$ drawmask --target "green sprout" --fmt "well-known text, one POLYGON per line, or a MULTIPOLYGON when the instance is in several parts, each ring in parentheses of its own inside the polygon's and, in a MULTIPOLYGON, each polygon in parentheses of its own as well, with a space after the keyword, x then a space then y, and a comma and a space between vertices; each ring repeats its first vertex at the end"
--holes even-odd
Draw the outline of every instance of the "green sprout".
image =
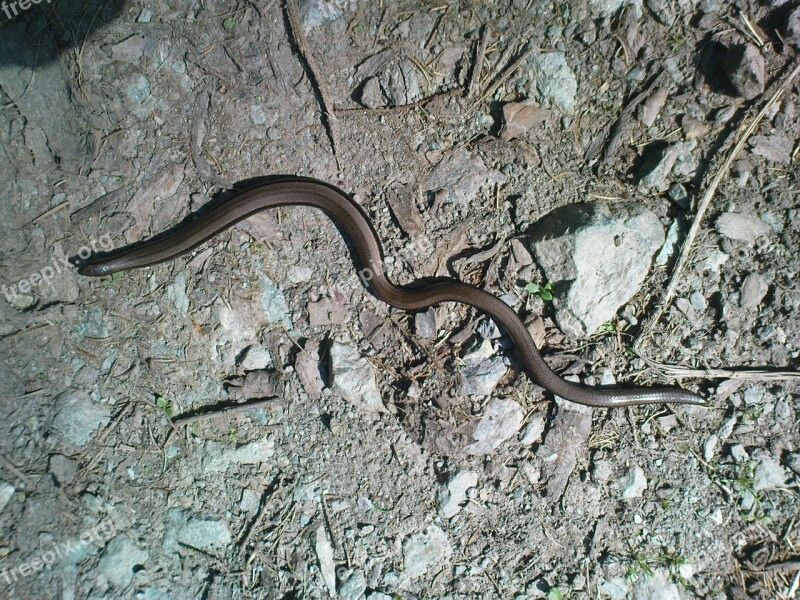
POLYGON ((170 420, 173 417, 174 413, 169 401, 163 397, 159 396, 156 399, 156 404, 164 413, 170 420))
POLYGON ((553 286, 552 282, 548 282, 542 287, 535 283, 529 283, 525 286, 525 290, 532 294, 539 296, 542 300, 547 301, 551 301, 553 298, 552 290, 553 286))
POLYGON ((549 591, 547 596, 547 600, 563 600, 564 597, 561 591, 556 587, 552 587, 549 591))
POLYGON ((114 283, 122 277, 122 272, 116 272, 111 274, 110 278, 103 278, 102 283, 103 287, 110 287, 114 285, 114 283))

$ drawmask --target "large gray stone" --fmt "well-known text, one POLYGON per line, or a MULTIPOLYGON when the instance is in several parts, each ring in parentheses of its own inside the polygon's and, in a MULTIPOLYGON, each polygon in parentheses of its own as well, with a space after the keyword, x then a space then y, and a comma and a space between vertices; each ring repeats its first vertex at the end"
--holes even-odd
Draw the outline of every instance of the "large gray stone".
POLYGON ((130 584, 134 574, 134 569, 148 561, 149 557, 149 551, 140 548, 125 535, 117 535, 106 547, 99 561, 99 569, 115 587, 122 589, 130 584))
POLYGON ((633 203, 608 204, 603 202, 573 204, 554 211, 542 220, 531 239, 531 246, 537 261, 549 281, 554 284, 554 304, 558 324, 565 333, 574 338, 580 338, 593 334, 601 324, 613 318, 619 308, 625 304, 637 293, 649 270, 653 256, 664 243, 665 237, 664 229, 656 215, 646 208, 633 203))
POLYGON ((377 385, 375 371, 373 365, 352 346, 334 342, 330 349, 330 357, 332 380, 332 390, 338 395, 355 405, 373 412, 386 412, 377 385))
POLYGON ((76 390, 66 392, 57 398, 54 407, 54 416, 51 424, 53 429, 60 433, 64 439, 79 447, 87 444, 97 429, 106 425, 109 421, 110 415, 108 407, 93 400, 86 392, 76 390))
POLYGON ((448 560, 452 553, 452 547, 445 532, 436 525, 429 525, 426 529, 416 532, 405 539, 402 544, 405 575, 410 579, 416 579, 435 568, 440 569, 442 564, 448 560))

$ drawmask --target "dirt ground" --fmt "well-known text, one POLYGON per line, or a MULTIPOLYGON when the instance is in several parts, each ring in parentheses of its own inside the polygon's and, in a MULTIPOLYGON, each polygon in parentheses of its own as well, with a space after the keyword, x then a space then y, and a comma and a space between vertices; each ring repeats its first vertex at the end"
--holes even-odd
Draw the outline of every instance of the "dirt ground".
POLYGON ((0 7, 0 186, 4 198, 0 240, 0 416, 0 598, 405 598, 798 598, 800 581, 800 401, 798 377, 800 326, 797 59, 800 19, 794 0, 625 0, 474 2, 353 0, 273 1, 172 0, 164 3, 43 0, 0 7), (308 209, 286 209, 254 217, 173 262, 99 279, 80 277, 68 260, 127 245, 165 231, 253 178, 274 174, 306 175, 331 183, 351 194, 373 222, 395 282, 451 275, 503 297, 529 324, 550 366, 587 384, 676 385, 704 395, 708 406, 666 405, 590 410, 554 398, 520 370, 511 346, 465 305, 448 304, 418 315, 390 309, 362 287, 345 240, 327 217, 308 209), (646 207, 689 253, 680 268, 676 252, 651 267, 637 294, 597 331, 578 339, 562 332, 543 274, 527 242, 548 212, 580 202, 624 203, 646 207))

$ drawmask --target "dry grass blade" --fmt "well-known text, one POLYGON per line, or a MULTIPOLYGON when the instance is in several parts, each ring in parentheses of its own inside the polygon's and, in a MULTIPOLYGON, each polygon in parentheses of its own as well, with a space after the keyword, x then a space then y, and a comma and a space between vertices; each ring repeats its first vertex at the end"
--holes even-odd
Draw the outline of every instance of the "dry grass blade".
POLYGON ((648 365, 657 371, 664 377, 674 379, 692 378, 713 379, 730 379, 752 381, 773 381, 800 380, 800 372, 775 370, 757 369, 693 368, 676 365, 669 365, 650 360, 642 357, 648 365))

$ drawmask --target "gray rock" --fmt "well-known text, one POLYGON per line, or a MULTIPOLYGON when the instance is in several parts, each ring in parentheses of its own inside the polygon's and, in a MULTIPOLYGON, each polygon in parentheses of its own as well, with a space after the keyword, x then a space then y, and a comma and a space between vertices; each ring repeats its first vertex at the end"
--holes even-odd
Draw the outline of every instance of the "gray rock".
POLYGON ((758 237, 767 235, 771 232, 771 228, 765 223, 755 216, 751 214, 727 212, 719 216, 716 222, 716 229, 722 235, 729 238, 748 243, 752 245, 758 237))
POLYGON ((703 294, 698 291, 694 291, 690 296, 689 300, 691 305, 696 311, 701 312, 705 311, 707 307, 707 302, 703 294))
POLYGON ((797 7, 789 13, 784 31, 784 35, 783 39, 788 43, 800 49, 800 7, 797 7))
POLYGON ((611 206, 602 202, 573 205, 551 212, 537 227, 531 243, 534 253, 547 278, 555 287, 554 305, 558 324, 565 333, 577 339, 594 333, 601 324, 611 319, 619 308, 635 295, 649 270, 653 255, 665 241, 664 230, 655 214, 643 207, 632 203, 621 203, 611 206))
POLYGON ((589 0, 588 4, 592 15, 603 17, 609 17, 613 15, 625 4, 627 4, 627 0, 589 0))
POLYGON ((177 540, 182 543, 196 549, 211 553, 217 553, 225 550, 232 540, 232 536, 228 525, 222 520, 194 518, 189 519, 177 532, 177 540))
POLYGON ((658 146, 650 150, 645 156, 639 172, 639 184, 642 188, 655 190, 662 193, 668 190, 670 186, 669 177, 676 169, 676 163, 681 163, 681 171, 691 171, 693 167, 686 168, 685 165, 691 163, 691 152, 696 146, 696 141, 685 141, 663 146, 658 146))
POLYGON ((717 434, 713 434, 707 438, 705 443, 703 452, 705 461, 708 462, 713 458, 717 451, 719 443, 719 438, 717 434))
POLYGON ((365 575, 361 570, 357 569, 350 574, 340 587, 339 592, 339 596, 344 600, 359 600, 365 593, 367 586, 365 575))
POLYGON ((638 115, 639 120, 647 127, 651 127, 655 122, 668 96, 668 88, 664 87, 658 87, 639 108, 638 115))
POLYGON ((775 458, 768 453, 763 451, 756 454, 757 465, 754 472, 754 478, 753 491, 756 492, 772 490, 786 487, 787 474, 784 469, 775 458))
POLYGON ((573 72, 569 66, 563 53, 559 52, 551 52, 540 54, 535 54, 530 57, 527 64, 529 85, 527 91, 528 98, 535 98, 541 104, 554 107, 566 114, 572 113, 576 101, 577 81, 573 72))
POLYGON ((522 407, 515 401, 508 399, 496 399, 491 400, 485 408, 484 415, 477 424, 472 435, 475 442, 466 447, 466 452, 470 454, 488 454, 498 447, 505 441, 513 436, 520 428, 524 414, 522 407))
POLYGON ((728 48, 723 59, 723 70, 732 86, 739 95, 748 100, 752 99, 763 93, 765 82, 765 69, 764 58, 756 47, 750 44, 736 44, 728 48))
POLYGON ((741 289, 740 304, 743 308, 752 309, 759 306, 770 288, 767 282, 759 273, 751 273, 745 278, 741 289))
POLYGON ((262 370, 272 366, 272 360, 268 351, 262 346, 257 343, 246 348, 239 364, 242 370, 247 371, 253 371, 262 370))
POLYGON ((689 196, 684 185, 678 182, 674 182, 669 186, 668 193, 669 197, 676 205, 685 210, 689 208, 689 196))
POLYGON ((316 531, 315 549, 322 577, 332 596, 336 594, 336 577, 333 553, 333 549, 324 527, 320 526, 316 531))
POLYGON ((88 443, 95 431, 109 422, 109 411, 107 407, 92 400, 88 394, 82 391, 67 391, 56 399, 53 411, 54 415, 50 426, 59 433, 65 439, 76 446, 81 447, 88 443))
POLYGON ((235 448, 231 448, 224 444, 213 441, 206 442, 204 449, 204 454, 201 460, 205 471, 209 473, 225 473, 231 466, 242 465, 257 465, 268 461, 274 454, 275 444, 272 438, 266 436, 235 448))
POLYGON ((25 387, 24 383, 4 362, 0 361, 0 401, 9 402, 24 394, 25 392, 25 387))
POLYGON ((69 483, 73 480, 76 474, 78 466, 78 461, 59 454, 51 456, 49 460, 49 470, 50 472, 59 484, 69 483))
POLYGON ((383 92, 383 88, 380 81, 377 77, 369 77, 361 87, 361 104, 372 109, 385 107, 388 103, 388 99, 383 92))
POLYGON ((300 0, 299 5, 299 11, 302 22, 306 31, 316 28, 333 21, 342 16, 342 8, 348 4, 350 0, 300 0))
MULTIPOLYGON (((459 394, 464 395, 489 395, 506 372, 507 368, 502 357, 495 355, 485 357, 481 351, 464 356, 464 366, 459 370, 460 381, 459 394)), ((485 341, 483 345, 491 347, 491 342, 485 341)))
POLYGON ((470 471, 461 471, 452 476, 447 483, 439 492, 439 512, 445 518, 450 518, 461 512, 462 504, 467 501, 466 494, 468 489, 476 486, 478 482, 478 478, 477 473, 470 471))
POLYGON ((675 20, 676 16, 676 8, 675 3, 670 0, 646 0, 647 7, 661 24, 671 26, 675 20))
MULTIPOLYGON (((485 340, 494 340, 502 337, 503 335, 496 323, 492 319, 486 318, 481 320, 476 329, 479 336, 485 340)), ((507 302, 508 300, 504 298, 500 298, 507 302)))
POLYGON ((435 311, 432 308, 424 312, 419 312, 414 315, 415 323, 415 331, 417 335, 423 338, 432 340, 436 338, 437 331, 435 311))
POLYGON ((397 64, 390 64, 378 75, 384 95, 387 97, 389 105, 400 106, 412 103, 419 99, 421 95, 421 91, 417 72, 417 68, 411 60, 406 59, 397 64))
POLYGON ((335 393, 356 406, 362 407, 373 412, 386 412, 377 386, 374 366, 362 356, 356 348, 335 341, 330 349, 332 389, 335 393))
POLYGON ((180 273, 171 284, 168 285, 166 290, 167 294, 167 298, 171 301, 180 314, 184 315, 184 316, 188 314, 190 302, 186 292, 186 277, 184 273, 180 273))
POLYGON ((610 480, 614 472, 614 467, 611 461, 600 459, 593 461, 591 473, 592 480, 598 483, 605 483, 610 480))
POLYGON ((0 514, 4 511, 14 494, 16 489, 11 483, 4 481, 0 481, 0 514))
POLYGON ((350 316, 348 309, 345 303, 345 297, 341 292, 335 291, 332 297, 324 297, 307 305, 310 325, 315 326, 335 324, 340 325, 345 323, 350 316))
MULTIPOLYGON (((796 474, 794 475, 800 476, 800 452, 796 452, 789 455, 787 459, 787 466, 796 474)), ((2 509, 2 485, 0 485, 0 512, 2 509)))
POLYGON ((520 266, 526 266, 532 264, 533 260, 530 252, 523 242, 517 238, 513 238, 511 241, 511 250, 514 258, 520 266))
POLYGON ((289 309, 284 295, 281 289, 266 275, 261 275, 261 284, 262 292, 260 300, 262 309, 266 318, 269 323, 283 325, 287 331, 293 331, 293 326, 289 314, 289 309))
POLYGON ((416 579, 448 560, 452 553, 452 547, 444 531, 435 525, 430 525, 425 529, 409 536, 403 541, 402 546, 404 565, 404 574, 410 579, 416 579))
POLYGON ((561 497, 569 479, 576 466, 578 458, 578 453, 584 450, 591 428, 593 408, 570 402, 556 396, 557 409, 543 443, 536 451, 536 455, 544 461, 542 476, 546 483, 546 491, 547 497, 554 501, 561 497))
POLYGON ((762 157, 771 162, 784 165, 790 164, 794 144, 793 140, 785 135, 779 134, 773 134, 768 136, 758 135, 752 137, 749 141, 752 147, 752 153, 762 157))
POLYGON ((622 477, 617 481, 621 491, 621 497, 624 499, 634 499, 642 496, 648 485, 647 479, 642 468, 636 464, 622 477))
POLYGON ((676 584, 672 583, 669 578, 669 574, 660 569, 654 571, 652 575, 644 575, 638 580, 631 591, 633 600, 681 600, 680 591, 676 584))
POLYGON ((149 558, 149 552, 136 546, 126 535, 120 534, 112 539, 105 548, 99 560, 98 567, 101 572, 113 586, 122 589, 130 584, 134 574, 134 568, 145 565, 149 558))
POLYGON ((251 515, 255 514, 258 510, 261 504, 261 493, 257 490, 246 488, 242 491, 241 498, 239 504, 241 510, 251 515))
POLYGON ((678 220, 674 220, 671 224, 667 232, 665 241, 657 256, 654 263, 658 266, 666 265, 674 255, 677 249, 678 239, 681 227, 681 224, 678 220))
POLYGON ((423 189, 429 193, 433 193, 445 203, 453 202, 465 207, 475 200, 482 187, 495 183, 502 183, 506 178, 498 171, 488 169, 482 159, 465 148, 459 148, 444 156, 432 171, 423 184, 423 189))
POLYGON ((546 412, 543 410, 538 410, 531 415, 520 436, 520 443, 527 446, 541 441, 544 432, 546 420, 546 412))
POLYGON ((683 115, 681 121, 681 125, 684 135, 687 140, 693 140, 701 138, 706 135, 710 127, 705 123, 688 115, 683 115))
POLYGON ((744 401, 747 406, 752 406, 762 404, 764 400, 765 396, 764 390, 759 386, 753 386, 747 388, 744 392, 743 397, 744 401))
POLYGON ((749 461, 750 457, 743 445, 738 444, 730 446, 730 452, 731 456, 737 464, 743 464, 749 461))
POLYGON ((625 579, 619 577, 608 580, 601 580, 599 586, 600 592, 605 595, 611 600, 623 600, 627 598, 629 593, 627 584, 625 579))

